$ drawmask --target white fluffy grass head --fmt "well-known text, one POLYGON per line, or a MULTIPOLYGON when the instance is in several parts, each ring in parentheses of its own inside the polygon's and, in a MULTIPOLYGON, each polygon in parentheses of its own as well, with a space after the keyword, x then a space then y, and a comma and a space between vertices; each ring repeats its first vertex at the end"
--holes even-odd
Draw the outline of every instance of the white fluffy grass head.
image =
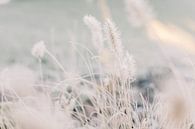
POLYGON ((35 56, 37 58, 43 58, 46 50, 46 47, 44 41, 40 41, 36 43, 35 43, 33 47, 31 52, 33 56, 35 56))
POLYGON ((103 40, 102 27, 101 23, 94 17, 90 15, 86 15, 83 19, 85 24, 88 26, 91 32, 92 36, 92 41, 94 46, 98 51, 99 53, 104 47, 103 40))
POLYGON ((109 46, 114 52, 115 53, 122 57, 123 55, 123 49, 122 42, 120 36, 120 32, 119 32, 117 27, 116 27, 115 23, 114 23, 109 19, 107 19, 104 26, 105 38, 108 43, 109 46))
POLYGON ((111 69, 115 70, 114 73, 121 78, 125 80, 130 79, 132 79, 135 74, 136 69, 135 66, 135 61, 133 57, 127 52, 124 50, 123 45, 121 39, 120 32, 119 32, 117 27, 116 26, 111 20, 107 19, 104 26, 104 29, 106 40, 108 43, 109 48, 111 52, 114 57, 110 58, 113 60, 110 60, 111 64, 110 66, 112 66, 111 69))

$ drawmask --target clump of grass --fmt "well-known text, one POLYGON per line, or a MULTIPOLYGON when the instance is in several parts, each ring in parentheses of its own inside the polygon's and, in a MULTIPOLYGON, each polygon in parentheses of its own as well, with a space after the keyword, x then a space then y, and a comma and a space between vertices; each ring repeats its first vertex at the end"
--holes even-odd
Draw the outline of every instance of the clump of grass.
MULTIPOLYGON (((90 53, 97 68, 95 73, 91 70, 92 64, 88 64, 89 70, 89 75, 83 75, 69 76, 73 73, 69 73, 56 57, 48 49, 44 41, 37 42, 32 49, 32 54, 39 62, 39 75, 36 75, 34 72, 23 66, 13 66, 1 71, 0 92, 1 101, 0 102, 0 129, 75 129, 79 128, 86 129, 140 129, 192 129, 194 126, 194 115, 193 88, 191 89, 185 86, 178 86, 173 90, 169 91, 164 90, 154 97, 154 101, 150 102, 147 96, 144 96, 139 90, 132 86, 132 82, 135 80, 136 72, 135 61, 129 52, 124 49, 119 30, 111 19, 106 19, 104 23, 99 22, 94 16, 85 16, 84 21, 90 30, 93 44, 97 54, 90 53), (58 81, 48 82, 44 77, 42 60, 47 57, 50 57, 56 66, 62 71, 63 75, 58 81), (180 87, 178 91, 174 90, 180 87)), ((142 16, 144 12, 140 10, 147 7, 132 0, 131 6, 140 6, 138 12, 137 16, 150 19, 150 16, 142 16)), ((137 20, 139 21, 147 22, 142 20, 137 20)))

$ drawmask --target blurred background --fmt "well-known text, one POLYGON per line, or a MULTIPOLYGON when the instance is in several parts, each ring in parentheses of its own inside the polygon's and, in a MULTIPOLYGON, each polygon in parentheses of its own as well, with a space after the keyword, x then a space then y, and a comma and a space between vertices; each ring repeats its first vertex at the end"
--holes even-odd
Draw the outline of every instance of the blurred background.
MULTIPOLYGON (((49 49, 61 60, 65 67, 68 67, 71 59, 70 54, 70 46, 71 48, 70 40, 92 49, 93 50, 89 31, 83 22, 83 17, 88 14, 95 16, 98 20, 103 21, 101 10, 100 0, 9 0, 0 0, 0 68, 15 63, 21 63, 33 68, 37 61, 31 56, 31 49, 33 44, 41 40, 44 40, 49 49)), ((195 61, 194 53, 195 35, 195 0, 148 0, 149 5, 153 10, 154 15, 158 22, 153 26, 155 33, 157 33, 158 39, 156 40, 155 36, 150 36, 150 32, 146 29, 133 27, 128 21, 128 15, 126 12, 126 6, 123 0, 107 0, 106 3, 108 9, 113 20, 116 24, 121 33, 121 38, 125 47, 135 58, 137 66, 138 72, 146 71, 152 68, 163 69, 169 69, 170 67, 174 67, 181 72, 183 72, 182 75, 192 78, 193 70, 193 61, 195 61)), ((85 51, 79 48, 80 51, 85 51)))

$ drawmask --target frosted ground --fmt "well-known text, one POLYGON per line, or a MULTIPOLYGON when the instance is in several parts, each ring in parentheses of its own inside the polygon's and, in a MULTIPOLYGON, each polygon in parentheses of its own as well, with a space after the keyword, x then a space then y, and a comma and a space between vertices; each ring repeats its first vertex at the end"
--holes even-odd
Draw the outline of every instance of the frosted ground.
MULTIPOLYGON (((71 46, 69 41, 74 39, 77 43, 90 48, 91 46, 90 34, 83 22, 83 15, 90 14, 101 20, 100 10, 96 0, 13 0, 8 4, 0 6, 0 60, 0 65, 3 67, 8 64, 19 63, 26 64, 34 69, 36 61, 31 55, 30 51, 33 44, 38 41, 44 40, 48 46, 63 63, 67 68, 70 60, 69 52, 71 46)), ((138 70, 153 66, 166 66, 167 61, 158 46, 154 41, 149 40, 145 33, 142 29, 133 28, 128 22, 124 7, 124 4, 122 0, 109 0, 108 3, 113 19, 119 28, 122 34, 122 39, 125 46, 134 56, 137 62, 138 70)), ((173 24, 188 32, 192 35, 194 35, 194 24, 189 26, 189 21, 194 21, 195 17, 194 13, 195 11, 195 2, 192 0, 151 0, 150 2, 158 19, 159 19, 163 22, 173 24)), ((185 60, 185 56, 173 47, 165 46, 166 51, 176 64, 183 67, 182 60, 185 60)), ((192 60, 195 57, 191 56, 192 60)))

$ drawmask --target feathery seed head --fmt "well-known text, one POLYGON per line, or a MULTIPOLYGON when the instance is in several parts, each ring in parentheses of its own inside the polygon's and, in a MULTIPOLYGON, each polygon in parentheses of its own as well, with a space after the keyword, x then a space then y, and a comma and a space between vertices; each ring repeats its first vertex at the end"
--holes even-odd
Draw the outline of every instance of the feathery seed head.
POLYGON ((46 47, 44 41, 40 41, 36 43, 33 47, 31 52, 34 57, 39 58, 43 58, 46 50, 46 47))
POLYGON ((116 26, 111 20, 107 19, 104 26, 104 30, 106 38, 106 39, 109 43, 109 47, 114 51, 112 52, 117 52, 115 53, 119 55, 117 56, 123 56, 123 50, 122 43, 120 37, 120 32, 118 30, 116 26))
POLYGON ((83 19, 84 23, 88 26, 92 34, 92 41, 95 48, 99 51, 101 51, 104 46, 103 44, 103 40, 102 27, 101 23, 94 17, 89 15, 86 15, 83 19))

